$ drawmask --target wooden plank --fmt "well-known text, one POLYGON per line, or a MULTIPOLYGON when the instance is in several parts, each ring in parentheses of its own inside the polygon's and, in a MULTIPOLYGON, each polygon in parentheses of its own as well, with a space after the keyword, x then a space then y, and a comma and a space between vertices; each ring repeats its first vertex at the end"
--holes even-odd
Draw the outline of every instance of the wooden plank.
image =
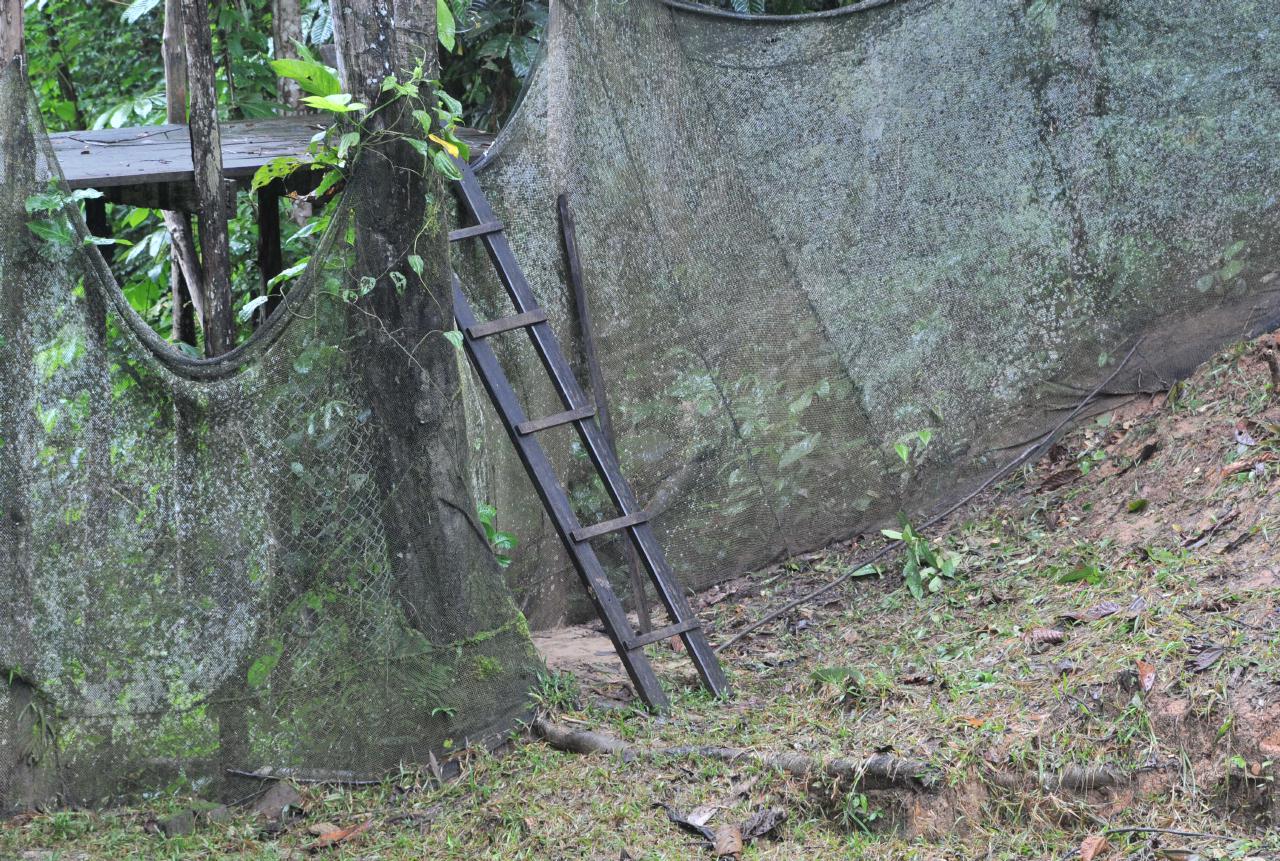
POLYGON ((642 648, 650 644, 668 639, 700 628, 700 623, 695 617, 681 622, 638 635, 629 642, 632 649, 642 648))
POLYGON ((468 327, 466 334, 473 339, 481 339, 505 332, 537 324, 547 320, 545 312, 540 309, 480 323, 474 326, 468 327))
POLYGON ((474 225, 449 231, 448 240, 454 242, 473 237, 501 231, 504 226, 500 223, 495 221, 487 223, 474 225))
MULTIPOLYGON (((52 146, 71 189, 193 182, 189 135, 186 125, 165 124, 152 126, 65 132, 50 135, 52 146)), ((224 177, 246 181, 263 165, 277 157, 291 155, 303 157, 313 137, 328 127, 327 119, 312 115, 220 123, 224 177)), ((471 146, 475 158, 479 158, 492 141, 492 136, 473 130, 466 130, 459 136, 471 146)))
POLYGON ((647 521, 648 515, 646 511, 640 510, 606 521, 588 527, 584 527, 574 530, 573 536, 576 541, 581 542, 643 523, 647 521))
POLYGON ((585 406, 537 419, 525 421, 517 425, 517 431, 522 435, 528 435, 581 420, 589 418, 595 414, 595 406, 585 406))

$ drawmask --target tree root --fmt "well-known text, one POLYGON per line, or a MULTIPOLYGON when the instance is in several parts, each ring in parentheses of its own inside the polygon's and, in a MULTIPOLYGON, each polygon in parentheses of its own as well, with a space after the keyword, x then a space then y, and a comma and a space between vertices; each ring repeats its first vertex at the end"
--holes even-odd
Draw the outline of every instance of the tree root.
POLYGON ((582 754, 603 753, 620 756, 624 760, 700 757, 729 763, 750 762, 808 780, 823 777, 839 781, 848 788, 871 790, 891 789, 936 792, 942 787, 942 776, 937 768, 926 762, 909 759, 886 753, 875 754, 864 760, 839 758, 821 759, 798 753, 768 754, 746 749, 711 746, 687 746, 647 749, 632 745, 608 734, 567 728, 539 717, 531 723, 534 733, 556 749, 582 754))

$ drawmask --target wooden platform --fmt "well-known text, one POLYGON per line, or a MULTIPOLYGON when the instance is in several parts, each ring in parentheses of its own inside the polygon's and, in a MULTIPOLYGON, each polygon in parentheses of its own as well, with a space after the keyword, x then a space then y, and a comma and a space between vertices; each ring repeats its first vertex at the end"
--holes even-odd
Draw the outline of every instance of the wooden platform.
MULTIPOLYGON (((163 125, 56 133, 49 136, 70 189, 93 188, 103 191, 110 202, 186 211, 194 211, 193 176, 188 128, 183 125, 163 125)), ((304 156, 313 136, 327 127, 328 119, 315 114, 289 117, 228 122, 221 125, 224 177, 246 187, 258 168, 280 155, 304 156)), ((473 158, 478 158, 493 140, 491 135, 468 129, 460 136, 472 146, 473 158)))

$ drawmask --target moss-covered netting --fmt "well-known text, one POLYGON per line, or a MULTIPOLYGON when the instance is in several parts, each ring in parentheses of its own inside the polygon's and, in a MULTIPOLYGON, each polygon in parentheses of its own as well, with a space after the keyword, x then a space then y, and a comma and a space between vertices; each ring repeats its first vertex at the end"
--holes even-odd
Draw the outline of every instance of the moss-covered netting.
MULTIPOLYGON (((992 449, 1032 437, 1111 369, 1138 336, 1148 336, 1114 388, 1154 388, 1191 369, 1222 343, 1272 323, 1277 315, 1280 160, 1280 4, 1258 0, 897 0, 793 20, 745 19, 649 0, 564 0, 553 5, 542 61, 480 176, 536 289, 565 333, 575 330, 557 234, 556 195, 569 194, 625 468, 642 500, 658 499, 656 526, 676 571, 695 587, 892 518, 905 503, 936 499, 964 478, 1012 455, 992 449)), ((486 448, 485 492, 524 543, 511 572, 534 626, 581 613, 568 569, 515 460, 495 436, 486 448)), ((560 409, 540 386, 541 371, 520 348, 509 363, 536 416, 560 409)), ((602 491, 583 468, 572 486, 582 510, 607 515, 602 491)), ((475 291, 501 297, 479 258, 465 258, 475 291)), ((567 433, 559 452, 564 464, 582 462, 567 433)))
MULTIPOLYGON (((386 417, 402 414, 368 386, 366 371, 404 376, 401 397, 409 403, 414 357, 376 365, 377 324, 351 302, 354 227, 344 206, 334 214, 323 248, 277 314, 244 347, 216 361, 188 359, 157 338, 131 308, 86 235, 76 203, 53 217, 70 239, 50 242, 27 229, 26 200, 57 185, 57 173, 25 81, 11 63, 0 86, 0 506, 0 809, 57 793, 97 802, 118 793, 221 778, 229 769, 364 779, 428 761, 430 751, 508 727, 524 705, 537 663, 524 622, 494 565, 474 566, 434 556, 420 526, 440 510, 415 508, 400 467, 386 453, 419 445, 425 458, 433 425, 388 428, 386 417)), ((479 526, 463 531, 487 553, 479 526)), ((475 504, 454 500, 464 524, 475 504)))

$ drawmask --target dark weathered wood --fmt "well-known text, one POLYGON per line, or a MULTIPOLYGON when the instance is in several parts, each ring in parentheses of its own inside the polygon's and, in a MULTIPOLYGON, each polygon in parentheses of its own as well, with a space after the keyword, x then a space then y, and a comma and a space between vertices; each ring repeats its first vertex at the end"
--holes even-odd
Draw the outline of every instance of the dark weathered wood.
MULTIPOLYGON (((576 229, 567 194, 561 193, 557 199, 557 208, 560 221, 562 243, 569 280, 576 306, 583 355, 587 368, 590 388, 596 405, 600 429, 615 458, 617 458, 617 444, 608 403, 605 380, 598 353, 577 243, 576 229)), ((638 552, 629 535, 624 544, 632 595, 640 630, 644 632, 650 631, 653 625, 638 552)))
MULTIPOLYGON (((200 285, 200 279, 192 281, 183 273, 197 273, 199 269, 189 213, 198 210, 198 199, 192 183, 175 186, 153 183, 139 188, 155 191, 156 204, 129 201, 127 193, 114 196, 118 202, 161 209, 171 239, 170 256, 171 336, 176 343, 196 344, 196 307, 192 300, 191 284, 200 285)), ((182 19, 182 0, 165 0, 162 39, 162 63, 164 72, 166 100, 166 118, 169 123, 185 126, 187 115, 188 81, 182 19)), ((116 191, 133 190, 123 185, 116 191)))
POLYGON ((700 625, 696 619, 691 619, 647 632, 642 633, 631 640, 629 645, 634 649, 639 648, 674 637, 692 630, 700 625))
POLYGON ((4 68, 10 61, 22 57, 24 52, 23 29, 23 0, 0 0, 0 69, 4 68))
POLYGON ((490 222, 492 223, 480 224, 456 229, 449 232, 448 237, 450 242, 454 242, 503 230, 503 225, 498 222, 490 222))
POLYGON ((201 285, 204 309, 203 324, 206 356, 219 356, 234 347, 230 281, 230 253, 226 212, 227 193, 222 174, 220 127, 218 121, 214 63, 207 0, 184 0, 182 9, 190 96, 189 126, 191 159, 200 202, 199 232, 203 281, 201 285))
MULTIPOLYGON (((110 238, 114 235, 111 224, 107 216, 106 203, 101 197, 85 200, 85 222, 89 233, 95 237, 104 238, 110 238)), ((100 245, 99 250, 108 264, 112 262, 115 250, 113 245, 100 245)))
POLYGON ((283 271, 279 203, 280 197, 276 184, 272 183, 259 189, 257 194, 258 208, 258 265, 260 277, 260 295, 268 297, 266 302, 261 306, 255 318, 259 324, 267 319, 279 303, 280 295, 278 290, 273 291, 269 284, 270 280, 283 271))
MULTIPOLYGON (((106 191, 111 188, 192 183, 193 175, 188 128, 183 124, 171 123, 166 125, 66 132, 49 135, 69 188, 93 188, 106 191)), ((269 119, 227 122, 220 124, 224 177, 246 183, 261 166, 279 156, 305 157, 308 145, 315 134, 327 127, 329 119, 315 116, 293 116, 269 119)), ((493 140, 490 134, 468 129, 459 134, 471 147, 473 159, 481 157, 493 140)), ((184 192, 173 191, 179 201, 184 192)))
POLYGON ((646 522, 649 517, 644 510, 636 511, 590 526, 577 529, 573 531, 573 538, 580 543, 600 536, 620 531, 646 522))
MULTIPOLYGON (((567 495, 536 436, 521 435, 515 429, 525 418, 519 399, 506 376, 492 348, 487 341, 464 337, 464 346, 548 514, 554 528, 569 551, 569 556, 604 627, 640 697, 653 709, 664 710, 669 704, 657 677, 644 655, 634 656, 628 645, 631 639, 630 624, 591 546, 574 542, 571 533, 581 527, 567 495)), ((464 333, 478 323, 455 275, 453 282, 453 305, 457 324, 464 333)))
POLYGON ((595 409, 592 405, 569 410, 537 419, 524 421, 517 425, 517 431, 524 436, 592 417, 595 413, 595 409))
POLYGON ((478 339, 489 337, 506 332, 545 322, 547 318, 545 313, 541 309, 485 322, 467 328, 466 334, 471 338, 478 339))
MULTIPOLYGON (((630 532, 642 561, 670 618, 677 623, 694 617, 688 599, 676 580, 650 524, 644 521, 631 527, 630 532)), ((597 423, 593 421, 582 421, 575 424, 580 438, 612 501, 619 511, 630 514, 642 511, 597 423)), ((534 326, 526 330, 564 405, 585 403, 587 399, 550 326, 534 326)), ((516 260, 505 234, 495 233, 480 238, 517 313, 534 310, 539 304, 516 260)), ((728 692, 728 683, 701 626, 681 634, 682 641, 705 686, 717 696, 728 692)), ((458 163, 463 177, 455 186, 466 215, 476 223, 498 220, 468 165, 458 163)), ((562 533, 571 556, 579 563, 577 555, 589 546, 562 533)), ((624 650, 620 654, 624 665, 645 663, 624 650)), ((486 341, 474 342, 464 339, 465 343, 484 348, 486 341)), ((513 433, 518 440, 533 439, 513 433)), ((606 629, 612 625, 612 619, 606 619, 606 629)))

